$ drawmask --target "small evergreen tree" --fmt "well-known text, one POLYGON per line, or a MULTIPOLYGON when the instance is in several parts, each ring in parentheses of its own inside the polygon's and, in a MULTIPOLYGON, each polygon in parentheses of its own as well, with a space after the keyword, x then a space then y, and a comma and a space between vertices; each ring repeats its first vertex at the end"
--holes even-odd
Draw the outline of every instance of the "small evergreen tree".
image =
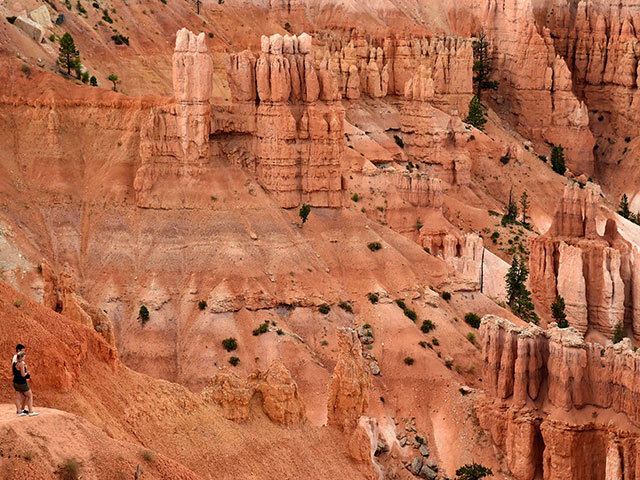
POLYGON ((200 12, 200 8, 202 1, 200 0, 196 0, 195 3, 196 3, 197 13, 198 15, 200 12))
POLYGON ((476 85, 477 91, 477 97, 479 101, 483 90, 496 90, 498 87, 498 82, 490 80, 490 76, 493 69, 491 61, 488 51, 489 43, 486 39, 486 34, 483 28, 480 28, 477 39, 473 41, 472 46, 474 59, 473 70, 474 74, 473 81, 476 85))
POLYGON ((67 31, 60 40, 59 54, 58 61, 61 66, 67 70, 67 74, 71 75, 71 70, 76 68, 80 64, 79 53, 76 48, 75 43, 71 35, 67 31))
POLYGON ((530 205, 527 192, 525 192, 527 191, 523 192, 521 196, 520 203, 522 215, 522 223, 523 225, 527 225, 527 212, 530 205))
POLYGON ((480 130, 484 130, 484 125, 487 121, 484 115, 484 110, 477 96, 473 96, 469 104, 469 111, 468 115, 465 120, 465 122, 471 125, 480 130))
POLYGON ((566 172, 566 168, 563 150, 565 149, 560 145, 553 147, 551 155, 551 165, 553 170, 558 174, 562 175, 566 172))
POLYGON ((506 211, 502 218, 501 222, 503 226, 504 225, 515 223, 517 220, 518 212, 518 208, 516 203, 513 199, 512 193, 512 189, 510 189, 509 197, 508 202, 506 207, 506 211))
POLYGON ((113 74, 110 74, 107 79, 113 83, 113 91, 118 91, 117 88, 117 84, 120 83, 120 82, 117 75, 113 74))
POLYGON ((521 259, 515 254, 511 266, 505 277, 507 293, 508 304, 513 312, 521 318, 538 323, 539 318, 535 312, 533 303, 531 297, 531 292, 527 289, 525 285, 529 273, 524 259, 521 259))
POLYGON ((299 211, 299 215, 302 220, 303 225, 306 222, 309 214, 311 210, 311 208, 309 204, 303 203, 299 211))
POLYGON ((96 87, 98 86, 97 80, 95 76, 91 76, 90 81, 90 85, 96 87))
POLYGON ((629 208, 628 198, 626 194, 623 194, 620 201, 618 213, 620 215, 627 219, 630 219, 630 217, 633 217, 629 208))
POLYGON ((143 325, 149 320, 150 316, 150 314, 148 308, 144 305, 142 305, 139 310, 139 315, 138 317, 143 325))
POLYGON ((620 342, 624 337, 624 333, 622 323, 618 322, 620 323, 617 323, 614 331, 613 342, 615 344, 620 342))
POLYGON ((569 325, 566 319, 565 306, 565 302, 563 297, 557 294, 555 301, 551 304, 552 316, 556 321, 559 328, 567 328, 569 325))
POLYGON ((457 480, 479 480, 489 475, 494 475, 491 469, 480 464, 473 462, 470 466, 468 463, 456 470, 457 480))

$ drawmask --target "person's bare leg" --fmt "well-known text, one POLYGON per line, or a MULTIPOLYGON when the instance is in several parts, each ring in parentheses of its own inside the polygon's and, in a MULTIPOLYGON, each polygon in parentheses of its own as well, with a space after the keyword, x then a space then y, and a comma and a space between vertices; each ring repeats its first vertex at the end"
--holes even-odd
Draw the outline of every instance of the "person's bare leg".
POLYGON ((21 395, 22 398, 21 403, 21 411, 24 411, 26 406, 27 401, 26 397, 23 392, 21 395))
POLYGON ((21 392, 16 391, 16 403, 17 413, 20 413, 22 410, 21 406, 23 403, 23 396, 21 392))
POLYGON ((26 392, 25 391, 26 401, 27 399, 28 409, 29 413, 32 413, 33 409, 33 398, 32 391, 30 390, 26 392))

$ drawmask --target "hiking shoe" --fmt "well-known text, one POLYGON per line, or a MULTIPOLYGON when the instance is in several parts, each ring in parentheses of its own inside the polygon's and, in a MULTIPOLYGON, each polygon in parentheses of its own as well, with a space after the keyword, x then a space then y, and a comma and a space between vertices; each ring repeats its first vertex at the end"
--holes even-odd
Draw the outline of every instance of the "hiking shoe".
POLYGON ((20 417, 24 416, 27 416, 28 414, 24 412, 21 412, 16 415, 20 417))
POLYGON ((27 415, 29 416, 35 416, 39 415, 39 412, 32 412, 27 415))
POLYGON ((22 413, 28 414, 30 412, 26 409, 24 409, 23 408, 22 413))

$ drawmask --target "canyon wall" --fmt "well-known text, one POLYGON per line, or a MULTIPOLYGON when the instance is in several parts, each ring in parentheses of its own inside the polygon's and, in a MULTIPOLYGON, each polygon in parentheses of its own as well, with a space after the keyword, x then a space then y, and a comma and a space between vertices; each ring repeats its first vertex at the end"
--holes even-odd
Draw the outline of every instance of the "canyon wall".
POLYGON ((554 326, 546 331, 532 324, 527 327, 519 327, 501 318, 486 315, 481 324, 483 363, 486 396, 478 400, 476 408, 481 425, 490 432, 494 443, 505 451, 507 465, 517 480, 531 480, 541 473, 545 480, 577 479, 640 479, 639 449, 640 445, 640 410, 638 406, 638 370, 640 366, 640 355, 633 350, 629 339, 605 346, 585 342, 576 328, 561 329, 554 326), (609 424, 598 418, 603 411, 598 409, 611 409, 629 420, 609 424), (549 403, 559 410, 542 408, 549 403), (561 411, 572 412, 568 417, 561 411), (624 467, 624 478, 620 473, 624 467))
POLYGON ((213 63, 205 44, 205 34, 196 35, 184 28, 177 32, 175 48, 173 56, 173 83, 175 102, 165 106, 153 107, 141 129, 140 137, 140 166, 136 173, 134 185, 138 207, 165 208, 176 208, 193 206, 193 196, 197 196, 197 179, 203 175, 210 160, 210 147, 209 142, 211 109, 210 100, 212 87, 213 63))
POLYGON ((564 296, 568 323, 584 334, 591 328, 611 337, 617 324, 630 325, 635 336, 640 335, 640 319, 638 315, 639 284, 637 279, 640 266, 637 247, 624 240, 618 232, 615 221, 603 209, 601 216, 606 221, 603 235, 599 234, 596 227, 597 215, 601 213, 598 205, 600 190, 591 183, 582 189, 576 182, 567 186, 550 228, 546 233, 532 240, 530 257, 531 289, 544 308, 549 308, 557 295, 564 296))
POLYGON ((233 103, 224 113, 214 115, 213 124, 214 141, 231 161, 255 173, 261 185, 270 192, 283 207, 288 208, 307 203, 313 206, 337 207, 341 205, 341 161, 344 149, 344 112, 340 101, 341 97, 331 62, 325 58, 316 69, 311 54, 311 37, 305 34, 294 36, 276 34, 269 37, 263 36, 259 58, 249 51, 229 55, 227 70, 233 103))
POLYGON ((404 96, 408 84, 418 69, 433 82, 432 102, 447 112, 452 107, 466 113, 470 98, 473 93, 472 77, 473 55, 471 40, 455 36, 423 38, 411 38, 400 35, 389 35, 378 38, 372 38, 355 28, 350 34, 344 37, 331 36, 326 39, 320 38, 320 45, 316 52, 317 58, 329 58, 337 75, 338 86, 342 96, 348 99, 358 99, 363 93, 375 99, 389 95, 404 96))

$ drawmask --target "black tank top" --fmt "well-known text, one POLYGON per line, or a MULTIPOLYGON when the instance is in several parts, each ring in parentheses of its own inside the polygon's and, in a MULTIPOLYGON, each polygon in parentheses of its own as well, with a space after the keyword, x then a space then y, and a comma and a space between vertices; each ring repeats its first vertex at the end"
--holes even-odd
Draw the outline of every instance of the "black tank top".
POLYGON ((12 365, 13 377, 13 383, 20 384, 26 384, 27 382, 26 378, 22 376, 22 374, 19 368, 16 367, 17 363, 13 363, 12 365))

